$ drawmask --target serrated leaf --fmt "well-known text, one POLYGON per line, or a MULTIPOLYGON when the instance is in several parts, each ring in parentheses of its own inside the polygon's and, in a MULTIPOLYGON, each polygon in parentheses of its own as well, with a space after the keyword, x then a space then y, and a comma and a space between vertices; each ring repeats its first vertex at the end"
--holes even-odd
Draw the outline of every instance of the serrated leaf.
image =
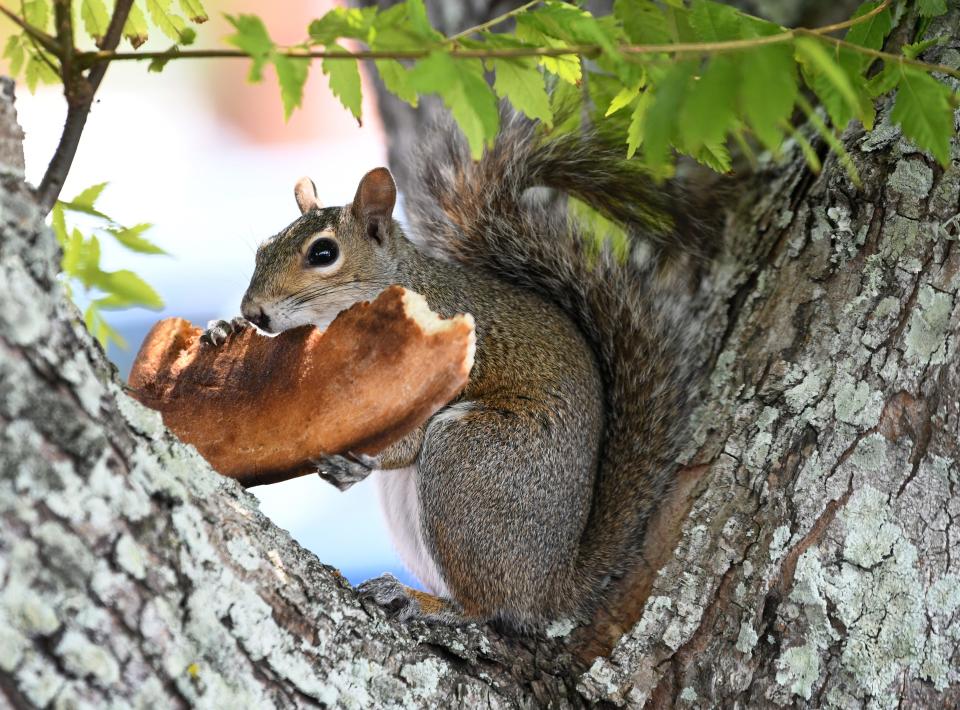
POLYGON ((722 143, 736 116, 736 107, 738 83, 736 56, 719 54, 712 58, 699 79, 691 83, 689 93, 678 118, 679 134, 685 149, 695 154, 704 145, 716 145, 722 143))
POLYGON ((110 17, 104 0, 81 0, 80 11, 81 17, 83 21, 85 31, 93 38, 99 48, 109 25, 110 17))
POLYGON ((672 42, 672 36, 668 28, 667 19, 662 9, 650 0, 614 0, 614 15, 622 24, 624 31, 633 44, 665 44, 672 42))
POLYGON ((943 36, 937 36, 913 43, 904 45, 901 49, 904 56, 910 59, 916 59, 925 51, 931 47, 940 44, 943 40, 943 36))
POLYGON ((949 103, 950 89, 924 72, 909 66, 901 65, 896 99, 890 117, 892 122, 900 124, 905 135, 920 148, 929 152, 944 166, 950 165, 950 139, 953 134, 953 111, 949 103))
POLYGON ((13 34, 9 37, 5 46, 3 56, 9 60, 8 68, 11 76, 15 78, 21 71, 25 57, 25 53, 22 43, 22 35, 13 34))
POLYGON ((138 48, 148 40, 148 28, 146 18, 143 11, 138 3, 134 2, 132 5, 123 29, 123 35, 130 43, 134 49, 138 48))
POLYGON ((391 59, 375 60, 375 65, 382 81, 388 91, 415 108, 418 104, 418 95, 415 89, 410 85, 409 72, 400 62, 391 59))
POLYGON ((794 60, 790 48, 783 45, 769 45, 755 48, 742 54, 740 60, 741 73, 740 94, 741 108, 758 138, 766 147, 775 152, 783 137, 781 121, 788 119, 797 97, 797 86, 794 60))
POLYGON ((697 40, 703 42, 717 42, 738 39, 742 36, 741 25, 742 15, 732 7, 708 0, 695 0, 692 4, 689 20, 691 26, 695 32, 697 40))
POLYGON ((732 162, 730 154, 725 143, 720 142, 716 143, 704 143, 692 156, 694 159, 718 173, 727 173, 731 170, 732 162))
POLYGON ((276 54, 272 57, 278 79, 285 120, 289 120, 294 109, 302 106, 303 88, 308 76, 310 61, 305 58, 293 58, 282 55, 276 54))
POLYGON ((262 69, 275 46, 269 35, 263 22, 258 16, 244 14, 236 16, 226 15, 226 19, 233 25, 238 33, 225 37, 226 41, 250 55, 252 62, 248 80, 252 82, 258 82, 262 80, 262 69))
POLYGON ((89 209, 93 209, 99 197, 108 184, 107 181, 90 186, 82 191, 69 201, 70 208, 76 210, 89 209))
POLYGON ((860 98, 848 74, 819 41, 806 37, 796 39, 795 48, 800 59, 808 66, 813 78, 813 88, 826 107, 837 130, 843 130, 852 117, 860 113, 860 98))
POLYGON ((417 62, 410 75, 411 85, 420 93, 438 93, 451 112, 466 137, 474 160, 482 156, 484 145, 491 145, 499 127, 499 117, 496 98, 484 76, 482 63, 478 60, 455 59, 442 52, 433 52, 426 58, 417 62))
POLYGON ((25 81, 31 93, 35 93, 36 89, 39 84, 54 84, 60 82, 60 77, 57 71, 50 66, 56 60, 52 56, 42 50, 28 50, 25 68, 25 81))
POLYGON ((631 104, 639 94, 642 85, 638 84, 631 87, 624 87, 614 96, 605 112, 604 117, 608 117, 625 107, 631 104))
POLYGON ((673 65, 656 85, 653 102, 646 112, 643 133, 644 158, 647 165, 658 172, 668 163, 670 147, 677 132, 677 117, 681 112, 690 87, 691 79, 696 66, 694 61, 682 61, 673 65))
MULTIPOLYGON (((892 29, 892 20, 889 7, 865 21, 850 27, 844 38, 847 42, 878 51, 882 46, 885 39, 892 29)), ((860 5, 850 19, 856 19, 876 9, 881 3, 877 0, 871 0, 860 5)))
POLYGON ((311 22, 308 31, 312 41, 321 45, 328 45, 340 38, 351 38, 367 40, 375 15, 375 8, 356 8, 334 7, 322 17, 311 22))
POLYGON ((496 74, 494 89, 498 96, 508 100, 516 108, 530 118, 540 120, 549 128, 552 124, 553 118, 548 95, 545 88, 543 76, 539 70, 535 61, 529 60, 495 59, 493 65, 496 74))
POLYGON ((47 31, 50 22, 51 14, 51 8, 48 0, 26 0, 23 4, 23 16, 25 21, 29 24, 43 31, 47 31))
POLYGON ((942 15, 948 11, 946 0, 917 0, 917 6, 919 14, 923 17, 934 17, 942 15))
POLYGON ((867 94, 872 98, 888 93, 895 88, 900 78, 898 65, 890 63, 885 63, 883 69, 875 75, 867 82, 866 87, 867 94))
POLYGON ((653 94, 649 89, 640 94, 636 102, 632 113, 627 135, 627 159, 632 158, 643 142, 646 116, 648 110, 652 102, 653 94))
POLYGON ((153 309, 161 309, 165 303, 156 291, 140 277, 128 269, 114 272, 102 272, 95 285, 106 293, 115 297, 118 301, 123 300, 128 305, 136 305, 153 309))
POLYGON ((142 223, 128 228, 110 229, 106 230, 121 244, 132 251, 139 253, 150 254, 167 254, 167 252, 142 236, 143 233, 153 226, 148 223, 142 223))
POLYGON ((199 24, 206 22, 209 18, 202 4, 201 0, 179 0, 181 8, 183 11, 192 22, 199 24))
POLYGON ((175 42, 184 44, 183 32, 187 24, 182 17, 170 11, 170 0, 146 0, 146 6, 152 21, 166 36, 175 42))
MULTIPOLYGON (((349 110, 359 124, 361 120, 362 99, 361 79, 357 59, 324 59, 322 63, 322 72, 328 76, 329 86, 332 92, 340 101, 343 106, 349 110)), ((346 51, 342 46, 336 44, 326 46, 326 51, 346 51)))
MULTIPOLYGON (((551 57, 541 57, 540 62, 545 69, 569 84, 579 85, 582 77, 582 71, 580 57, 574 54, 551 57)), ((523 22, 524 15, 520 15, 515 31, 516 36, 523 41, 535 46, 541 46, 557 48, 567 46, 565 41, 548 36, 533 26, 523 22)))

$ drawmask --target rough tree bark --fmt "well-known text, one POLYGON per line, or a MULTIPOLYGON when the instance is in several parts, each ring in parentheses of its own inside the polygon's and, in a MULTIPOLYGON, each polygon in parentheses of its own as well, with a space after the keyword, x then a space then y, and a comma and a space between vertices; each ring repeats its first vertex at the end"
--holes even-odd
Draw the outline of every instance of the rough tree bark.
MULTIPOLYGON (((486 628, 450 629, 398 624, 360 603, 347 583, 260 514, 252 497, 216 473, 162 427, 157 416, 129 399, 55 280, 58 249, 23 184, 9 89, 0 110, 0 591, 0 704, 41 707, 206 705, 211 707, 328 706, 581 706, 591 704, 668 707, 833 705, 838 707, 947 706, 960 704, 960 452, 960 147, 946 171, 912 148, 887 121, 889 105, 871 136, 852 130, 844 137, 863 178, 863 188, 854 187, 834 158, 814 177, 794 152, 780 165, 765 165, 730 208, 725 253, 705 282, 706 361, 712 374, 674 495, 651 535, 649 577, 634 625, 605 659, 583 659, 557 626, 555 639, 510 640, 486 628)), ((931 58, 960 66, 960 36, 931 58)), ((956 34, 960 12, 954 9, 933 31, 956 34)))

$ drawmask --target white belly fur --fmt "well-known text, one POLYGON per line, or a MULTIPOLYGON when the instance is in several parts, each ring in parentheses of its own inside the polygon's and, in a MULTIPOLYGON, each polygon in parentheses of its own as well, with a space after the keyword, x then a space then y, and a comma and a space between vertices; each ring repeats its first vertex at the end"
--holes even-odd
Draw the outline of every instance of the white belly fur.
POLYGON ((420 520, 420 509, 417 488, 418 471, 416 465, 405 468, 378 471, 374 473, 380 504, 390 530, 394 545, 405 565, 429 591, 438 596, 449 597, 448 589, 425 543, 420 520))

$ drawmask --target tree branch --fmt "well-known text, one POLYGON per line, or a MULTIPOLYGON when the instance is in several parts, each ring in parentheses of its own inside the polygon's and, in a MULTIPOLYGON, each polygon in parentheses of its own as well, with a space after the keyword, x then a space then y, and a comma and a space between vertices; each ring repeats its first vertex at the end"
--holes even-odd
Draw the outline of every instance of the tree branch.
MULTIPOLYGON (((69 48, 70 60, 75 62, 72 75, 66 73, 67 58, 62 58, 61 62, 64 67, 64 91, 68 104, 68 111, 60 141, 36 192, 37 200, 44 215, 49 212, 57 200, 75 156, 93 99, 107 69, 108 62, 93 65, 85 78, 80 73, 83 64, 80 60, 85 54, 73 51, 72 31, 68 48, 61 37, 60 46, 65 51, 69 48)), ((102 44, 105 51, 112 52, 120 42, 124 25, 134 0, 118 0, 102 44)), ((69 0, 57 4, 58 9, 65 4, 70 15, 69 0)), ((58 22, 58 37, 60 32, 60 22, 58 22)))

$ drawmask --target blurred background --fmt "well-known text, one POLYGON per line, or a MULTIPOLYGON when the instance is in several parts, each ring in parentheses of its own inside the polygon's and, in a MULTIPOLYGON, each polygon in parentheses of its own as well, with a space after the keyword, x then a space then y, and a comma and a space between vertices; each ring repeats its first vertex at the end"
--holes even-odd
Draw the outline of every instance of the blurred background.
MULTIPOLYGON (((235 316, 252 271, 256 244, 293 221, 298 215, 292 185, 302 174, 311 176, 325 205, 350 202, 360 178, 370 168, 386 164, 384 139, 373 89, 365 76, 363 126, 359 125, 331 94, 318 62, 312 65, 302 107, 285 123, 277 85, 270 67, 262 85, 247 84, 247 59, 172 61, 162 73, 148 73, 146 62, 118 62, 108 68, 61 197, 67 200, 94 183, 109 182, 96 207, 125 225, 151 221, 155 226, 145 235, 171 256, 136 256, 103 238, 102 267, 107 270, 131 269, 155 287, 167 305, 162 312, 139 309, 106 313, 108 320, 130 344, 126 352, 112 346, 109 353, 124 377, 147 330, 161 317, 180 316, 199 324, 235 316)), ((382 519, 373 483, 367 480, 342 494, 313 475, 253 490, 266 514, 324 562, 338 568, 353 584, 386 571, 414 584, 395 554, 382 519)), ((305 37, 307 24, 335 4, 329 0, 266 3, 250 0, 204 0, 211 20, 198 28, 197 47, 220 46, 231 30, 221 13, 253 12, 261 16, 277 43, 297 43, 305 37)), ((21 82, 17 90, 18 117, 24 130, 28 181, 38 183, 56 146, 67 109, 58 87, 41 87, 32 96, 21 82)), ((170 41, 153 37, 143 49, 166 49, 170 41)), ((5 41, 13 26, 2 20, 0 39, 5 41)))

